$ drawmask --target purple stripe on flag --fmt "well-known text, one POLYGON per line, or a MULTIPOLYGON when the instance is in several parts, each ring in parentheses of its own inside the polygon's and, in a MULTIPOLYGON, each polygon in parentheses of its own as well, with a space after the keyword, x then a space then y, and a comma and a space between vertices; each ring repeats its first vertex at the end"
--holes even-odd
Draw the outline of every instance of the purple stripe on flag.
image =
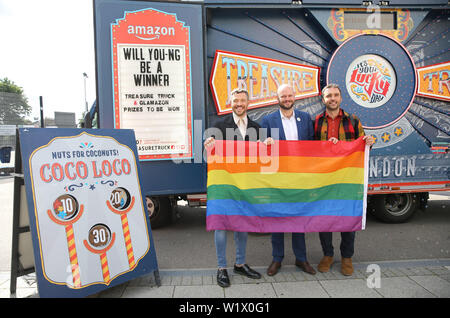
POLYGON ((244 232, 257 232, 264 233, 287 232, 285 233, 294 232, 304 233, 313 232, 343 232, 360 231, 362 228, 362 216, 344 216, 308 216, 286 217, 264 217, 254 216, 224 215, 211 215, 206 218, 207 231, 216 230, 226 230, 244 232))

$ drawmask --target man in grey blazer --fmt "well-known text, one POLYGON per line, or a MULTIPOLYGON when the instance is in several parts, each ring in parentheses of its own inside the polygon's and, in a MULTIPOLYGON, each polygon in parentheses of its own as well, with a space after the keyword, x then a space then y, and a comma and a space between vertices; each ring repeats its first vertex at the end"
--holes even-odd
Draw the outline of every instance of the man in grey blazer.
MULTIPOLYGON (((264 117, 262 121, 261 127, 267 129, 267 137, 271 138, 266 141, 269 145, 273 139, 286 140, 314 140, 314 131, 311 116, 307 113, 294 109, 295 94, 293 88, 287 84, 283 84, 277 89, 277 94, 279 105, 279 110, 264 117)), ((295 265, 307 273, 314 275, 316 273, 312 266, 308 263, 306 256, 305 233, 292 233, 292 246, 294 254, 296 258, 295 265)), ((272 252, 273 260, 267 270, 267 274, 271 276, 275 275, 281 267, 281 263, 284 257, 284 233, 272 233, 272 252)))

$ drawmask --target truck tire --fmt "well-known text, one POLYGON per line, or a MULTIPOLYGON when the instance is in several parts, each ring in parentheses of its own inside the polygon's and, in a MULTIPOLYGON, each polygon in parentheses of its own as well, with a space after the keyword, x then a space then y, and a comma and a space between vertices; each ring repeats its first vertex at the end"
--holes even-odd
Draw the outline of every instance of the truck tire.
POLYGON ((373 195, 371 198, 370 212, 378 219, 384 222, 389 223, 402 223, 406 222, 413 216, 419 205, 419 201, 418 197, 414 194, 408 193, 398 193, 394 194, 389 194, 373 195))
POLYGON ((149 215, 150 219, 151 227, 153 229, 159 228, 169 224, 171 220, 172 207, 170 199, 167 197, 154 197, 146 196, 146 202, 149 215))

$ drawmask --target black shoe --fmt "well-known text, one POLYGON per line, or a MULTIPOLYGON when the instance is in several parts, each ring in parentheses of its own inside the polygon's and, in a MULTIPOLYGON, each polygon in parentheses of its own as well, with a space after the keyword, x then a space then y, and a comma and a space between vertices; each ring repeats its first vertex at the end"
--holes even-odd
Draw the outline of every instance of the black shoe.
POLYGON ((218 269, 217 274, 217 284, 221 287, 228 287, 230 286, 230 282, 228 274, 226 269, 218 269))
POLYGON ((234 264, 234 268, 233 272, 237 274, 243 275, 253 279, 259 279, 261 278, 261 274, 257 272, 252 269, 246 264, 242 265, 244 266, 239 267, 235 265, 234 264))

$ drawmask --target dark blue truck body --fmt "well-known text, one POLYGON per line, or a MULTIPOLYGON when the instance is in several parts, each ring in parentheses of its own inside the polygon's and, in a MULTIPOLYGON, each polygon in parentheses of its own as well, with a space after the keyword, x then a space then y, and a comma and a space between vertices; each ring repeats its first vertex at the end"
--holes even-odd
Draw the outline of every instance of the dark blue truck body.
MULTIPOLYGON (((333 81, 344 87, 342 107, 360 118, 366 133, 376 137, 376 143, 370 153, 369 180, 369 193, 374 211, 382 220, 394 222, 407 220, 418 206, 423 206, 430 191, 448 191, 450 187, 450 156, 448 150, 450 138, 449 70, 450 52, 448 48, 449 10, 446 0, 420 1, 374 1, 370 7, 366 1, 347 0, 331 1, 320 0, 290 1, 237 1, 169 2, 94 0, 95 39, 96 51, 98 122, 100 128, 116 128, 114 107, 120 107, 115 99, 112 26, 125 17, 127 13, 151 10, 170 14, 189 28, 190 40, 188 47, 190 54, 190 124, 192 152, 190 158, 182 160, 159 159, 141 160, 143 192, 152 200, 157 212, 174 204, 177 198, 186 198, 188 194, 206 194, 206 164, 203 158, 204 131, 220 116, 210 82, 216 54, 219 50, 319 68, 318 89, 333 81), (377 56, 392 68, 391 91, 377 81, 379 94, 369 95, 370 102, 385 98, 384 104, 362 105, 349 88, 349 78, 358 84, 352 72, 373 56, 377 56), (428 87, 423 89, 424 80, 428 87)), ((313 119, 324 110, 320 94, 296 100, 295 108, 308 112, 313 119)), ((249 109, 249 116, 260 123, 263 116, 277 110, 278 106, 273 104, 249 109)))

